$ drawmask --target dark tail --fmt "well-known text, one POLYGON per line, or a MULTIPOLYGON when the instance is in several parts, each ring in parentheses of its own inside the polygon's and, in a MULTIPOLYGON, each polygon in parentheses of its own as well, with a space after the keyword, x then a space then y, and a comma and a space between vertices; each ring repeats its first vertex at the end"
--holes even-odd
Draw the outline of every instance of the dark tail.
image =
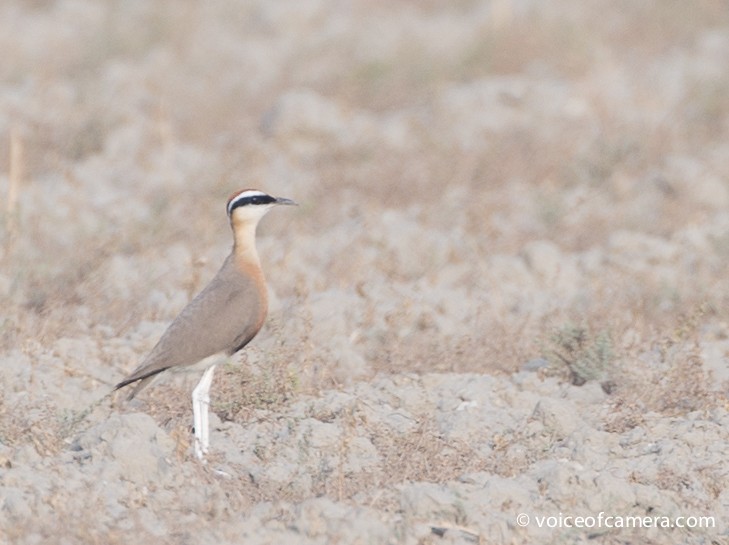
POLYGON ((138 383, 136 385, 130 393, 127 398, 128 401, 132 399, 144 388, 148 385, 155 376, 165 370, 167 368, 162 368, 160 369, 156 369, 150 372, 138 376, 134 375, 131 376, 119 383, 114 387, 114 391, 134 383, 138 383))

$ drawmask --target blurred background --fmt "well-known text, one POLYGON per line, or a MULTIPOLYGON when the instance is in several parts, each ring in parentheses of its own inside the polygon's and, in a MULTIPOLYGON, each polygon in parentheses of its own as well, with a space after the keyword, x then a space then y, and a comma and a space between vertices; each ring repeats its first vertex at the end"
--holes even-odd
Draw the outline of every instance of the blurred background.
POLYGON ((284 543, 584 543, 718 543, 725 534, 729 368, 729 8, 726 0, 214 0, 1 0, 0 13, 0 542, 27 543, 284 543), (231 192, 252 187, 299 202, 300 207, 274 210, 259 225, 258 248, 272 295, 269 316, 257 339, 217 371, 211 393, 212 440, 209 466, 191 458, 189 393, 199 376, 153 384, 131 405, 105 397, 154 345, 168 324, 217 271, 233 242, 224 207, 231 192), (716 515, 718 529, 582 533, 515 526, 517 510, 538 514, 716 515))
POLYGON ((628 365, 660 343, 726 339, 729 241, 729 12, 725 1, 406 1, 176 2, 56 0, 6 1, 0 8, 0 194, 1 198, 0 347, 37 356, 62 339, 84 339, 103 353, 103 367, 67 360, 64 372, 111 384, 133 367, 179 310, 212 276, 231 246, 224 206, 231 192, 250 186, 299 201, 299 210, 271 213, 260 228, 260 251, 274 298, 269 323, 248 362, 281 366, 272 390, 317 391, 381 372, 426 371, 511 372, 530 362, 538 366, 557 350, 585 351, 596 342, 611 354, 600 365, 628 365))

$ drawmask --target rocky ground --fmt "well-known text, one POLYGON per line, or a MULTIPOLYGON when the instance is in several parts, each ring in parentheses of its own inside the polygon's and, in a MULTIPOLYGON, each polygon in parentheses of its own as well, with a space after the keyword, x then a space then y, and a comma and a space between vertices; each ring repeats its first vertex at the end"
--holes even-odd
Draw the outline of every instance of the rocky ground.
POLYGON ((729 543, 729 63, 729 13, 724 2, 472 1, 224 1, 203 3, 67 0, 8 0, 0 8, 0 186, 0 543, 391 543, 729 543), (130 404, 109 392, 150 349, 179 310, 213 275, 231 246, 224 206, 229 193, 248 186, 295 199, 300 207, 272 211, 259 229, 259 248, 271 293, 270 317, 256 340, 217 372, 213 387, 211 452, 205 465, 192 455, 190 393, 199 373, 161 379, 130 404))

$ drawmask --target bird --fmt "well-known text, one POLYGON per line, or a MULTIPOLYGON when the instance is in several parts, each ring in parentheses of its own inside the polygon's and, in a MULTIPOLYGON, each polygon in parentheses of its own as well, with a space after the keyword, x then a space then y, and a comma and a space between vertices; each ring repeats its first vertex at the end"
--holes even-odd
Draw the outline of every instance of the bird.
POLYGON ((233 233, 233 247, 218 272, 202 291, 188 303, 168 327, 152 350, 130 374, 115 386, 114 391, 129 385, 134 386, 127 399, 132 399, 158 375, 168 369, 189 366, 202 362, 207 367, 192 394, 195 455, 202 461, 209 450, 209 431, 208 412, 210 400, 209 393, 216 364, 244 348, 256 335, 263 325, 268 309, 268 293, 256 246, 256 231, 259 222, 270 209, 279 205, 297 205, 292 199, 274 197, 258 189, 245 189, 233 193, 227 201, 227 213, 233 233))

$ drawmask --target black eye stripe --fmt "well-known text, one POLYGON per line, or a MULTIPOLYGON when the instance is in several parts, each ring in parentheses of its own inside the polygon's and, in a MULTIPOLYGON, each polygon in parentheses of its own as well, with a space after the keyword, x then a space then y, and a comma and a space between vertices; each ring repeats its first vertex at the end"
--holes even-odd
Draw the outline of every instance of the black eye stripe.
POLYGON ((242 196, 231 201, 228 207, 228 214, 232 213, 234 209, 242 206, 253 205, 260 205, 269 204, 275 202, 275 198, 265 194, 253 194, 255 195, 242 196))

